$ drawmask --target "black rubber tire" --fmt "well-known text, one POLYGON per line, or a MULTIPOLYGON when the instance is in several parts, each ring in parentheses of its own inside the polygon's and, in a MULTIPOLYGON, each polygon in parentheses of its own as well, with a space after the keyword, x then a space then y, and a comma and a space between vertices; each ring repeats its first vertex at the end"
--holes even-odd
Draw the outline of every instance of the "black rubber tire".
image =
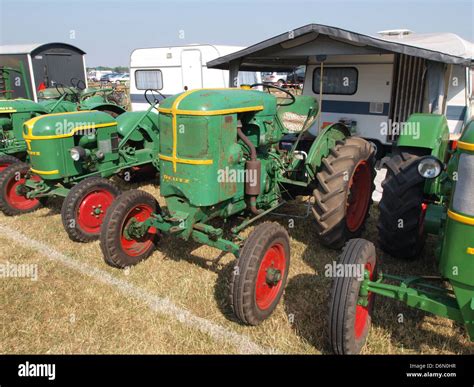
POLYGON ((29 170, 29 166, 22 162, 18 162, 11 165, 4 170, 0 174, 0 209, 4 214, 8 216, 12 216, 29 213, 35 211, 41 206, 41 202, 37 199, 33 199, 36 203, 36 204, 27 209, 20 209, 11 205, 7 199, 6 200, 7 194, 8 186, 12 180, 18 180, 18 178, 22 179, 28 174, 29 170))
POLYGON ((370 211, 372 200, 372 193, 375 188, 373 181, 375 176, 374 161, 374 149, 368 141, 357 137, 348 137, 343 141, 339 142, 331 150, 328 156, 322 160, 322 165, 316 176, 316 187, 313 192, 315 202, 312 209, 316 222, 317 234, 322 244, 328 247, 337 249, 341 248, 348 239, 359 237, 363 230, 370 211), (349 230, 346 223, 347 204, 350 192, 350 185, 356 168, 361 161, 366 161, 372 175, 367 207, 364 218, 360 226, 354 231, 349 230))
POLYGON ((422 206, 424 198, 424 180, 417 171, 419 157, 409 153, 402 153, 394 156, 386 162, 387 172, 386 178, 382 184, 383 192, 379 207, 378 229, 379 233, 379 245, 382 250, 395 257, 403 259, 412 259, 418 256, 423 248, 426 236, 422 230, 422 206))
POLYGON ((106 263, 114 267, 123 268, 134 265, 147 258, 154 250, 158 241, 158 233, 152 237, 150 247, 137 256, 132 256, 126 253, 123 249, 120 242, 122 234, 122 228, 127 216, 132 209, 140 205, 146 205, 152 207, 153 213, 160 212, 159 205, 153 196, 146 192, 139 190, 130 190, 119 195, 112 205, 108 209, 101 228, 100 241, 100 246, 106 263))
POLYGON ((21 162, 21 160, 16 157, 9 155, 0 155, 0 172, 7 168, 8 166, 21 162))
MULTIPOLYGON (((332 349, 335 354, 359 354, 365 343, 370 329, 375 294, 372 299, 369 305, 366 323, 359 338, 356 338, 355 331, 355 324, 356 308, 359 296, 359 292, 362 281, 359 281, 357 277, 340 276, 333 279, 329 302, 328 333, 332 349)), ((361 264, 365 266, 368 262, 372 265, 373 277, 373 281, 376 277, 376 253, 375 246, 370 242, 363 239, 351 239, 345 246, 339 260, 339 263, 345 265, 361 264)))
POLYGON ((230 303, 233 311, 236 317, 245 324, 250 325, 258 325, 270 316, 276 307, 284 291, 288 274, 290 262, 290 246, 288 233, 282 226, 274 222, 265 222, 254 229, 245 242, 240 252, 238 260, 231 279, 230 288, 230 303), (273 301, 267 308, 263 310, 258 307, 256 300, 256 285, 257 275, 262 261, 268 249, 277 242, 283 246, 285 253, 285 265, 286 269, 282 276, 280 288, 273 301))
POLYGON ((100 229, 96 232, 89 232, 82 228, 77 220, 79 213, 79 208, 86 195, 87 195, 98 189, 105 190, 112 194, 115 198, 120 195, 121 190, 111 181, 101 177, 90 177, 73 186, 64 200, 61 209, 61 215, 63 226, 71 240, 84 243, 93 241, 99 239, 100 233, 100 229))

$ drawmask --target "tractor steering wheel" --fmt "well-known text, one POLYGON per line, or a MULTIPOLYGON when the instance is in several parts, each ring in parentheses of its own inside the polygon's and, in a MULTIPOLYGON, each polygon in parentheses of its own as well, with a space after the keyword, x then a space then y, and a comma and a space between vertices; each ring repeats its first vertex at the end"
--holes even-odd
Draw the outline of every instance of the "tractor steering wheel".
POLYGON ((161 96, 163 100, 164 99, 166 98, 162 93, 157 90, 153 89, 147 89, 144 94, 146 100, 149 104, 153 106, 160 102, 160 100, 157 95, 161 96), (149 100, 148 95, 149 92, 150 94, 150 96, 153 97, 153 103, 149 100))
POLYGON ((71 79, 70 82, 72 86, 73 87, 80 90, 84 90, 86 87, 86 85, 84 81, 75 77, 71 79))
POLYGON ((72 96, 73 101, 78 102, 79 100, 79 94, 74 90, 70 87, 63 86, 65 85, 61 83, 55 83, 55 87, 56 89, 59 94, 60 98, 65 94, 69 94, 66 92, 69 91, 69 92, 72 96))
POLYGON ((256 83, 249 86, 252 88, 260 86, 264 87, 268 89, 272 88, 280 91, 283 92, 289 96, 284 99, 290 98, 289 99, 291 100, 287 103, 277 103, 277 106, 287 106, 291 105, 295 103, 295 96, 288 91, 282 88, 270 84, 260 83, 256 83))

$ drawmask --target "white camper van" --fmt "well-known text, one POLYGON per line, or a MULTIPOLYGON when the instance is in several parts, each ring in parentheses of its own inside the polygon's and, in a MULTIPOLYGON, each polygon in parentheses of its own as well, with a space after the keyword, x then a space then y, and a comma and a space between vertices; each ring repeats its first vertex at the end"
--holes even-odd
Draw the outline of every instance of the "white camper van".
MULTIPOLYGON (((206 45, 186 45, 188 46, 144 48, 134 50, 131 55, 130 66, 130 98, 133 111, 139 111, 146 110, 149 106, 144 96, 145 89, 156 89, 166 97, 187 90, 199 88, 210 88, 229 87, 229 71, 225 70, 208 69, 205 63, 216 58, 241 50, 244 47, 232 46, 206 45)), ((236 86, 261 82, 260 73, 243 71, 239 72, 236 86)))
POLYGON ((321 103, 320 121, 311 128, 314 135, 322 127, 334 122, 342 121, 350 126, 353 132, 372 141, 380 151, 377 156, 382 157, 384 150, 390 150, 407 118, 413 113, 434 113, 446 115, 452 139, 456 139, 465 125, 474 115, 473 73, 474 65, 474 44, 451 33, 438 33, 418 34, 408 30, 380 31, 377 36, 369 36, 335 27, 316 24, 310 24, 276 36, 242 50, 214 60, 207 64, 209 68, 230 69, 231 77, 239 70, 288 71, 302 65, 306 66, 303 94, 315 96, 321 103))

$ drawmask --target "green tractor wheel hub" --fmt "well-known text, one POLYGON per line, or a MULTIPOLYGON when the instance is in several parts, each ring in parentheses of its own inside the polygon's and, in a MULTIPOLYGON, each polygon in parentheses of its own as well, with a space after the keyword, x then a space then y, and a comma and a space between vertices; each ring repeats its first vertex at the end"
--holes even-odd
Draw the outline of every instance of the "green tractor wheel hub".
POLYGON ((282 274, 280 270, 273 267, 271 267, 267 269, 266 274, 266 281, 268 285, 272 286, 276 286, 281 280, 282 276, 281 274, 282 274))
POLYGON ((140 222, 135 218, 131 218, 128 223, 124 229, 123 233, 124 237, 128 240, 138 240, 144 237, 147 232, 149 228, 145 222, 140 222))
POLYGON ((97 217, 99 217, 99 215, 103 213, 102 206, 100 203, 97 207, 95 206, 92 207, 93 211, 92 210, 91 215, 93 215, 97 217))

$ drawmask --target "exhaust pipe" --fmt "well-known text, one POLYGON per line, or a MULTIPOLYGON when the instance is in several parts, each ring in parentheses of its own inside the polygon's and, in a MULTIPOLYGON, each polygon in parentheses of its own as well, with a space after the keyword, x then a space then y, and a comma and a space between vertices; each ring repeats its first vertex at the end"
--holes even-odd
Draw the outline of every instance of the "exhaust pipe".
POLYGON ((250 196, 250 204, 249 206, 252 213, 258 215, 261 211, 256 208, 256 201, 257 197, 260 193, 261 187, 261 161, 257 159, 257 154, 256 149, 252 142, 245 136, 239 127, 237 130, 238 137, 249 147, 250 151, 250 159, 246 163, 246 176, 256 176, 256 182, 248 181, 251 179, 247 179, 245 183, 245 194, 250 196))

